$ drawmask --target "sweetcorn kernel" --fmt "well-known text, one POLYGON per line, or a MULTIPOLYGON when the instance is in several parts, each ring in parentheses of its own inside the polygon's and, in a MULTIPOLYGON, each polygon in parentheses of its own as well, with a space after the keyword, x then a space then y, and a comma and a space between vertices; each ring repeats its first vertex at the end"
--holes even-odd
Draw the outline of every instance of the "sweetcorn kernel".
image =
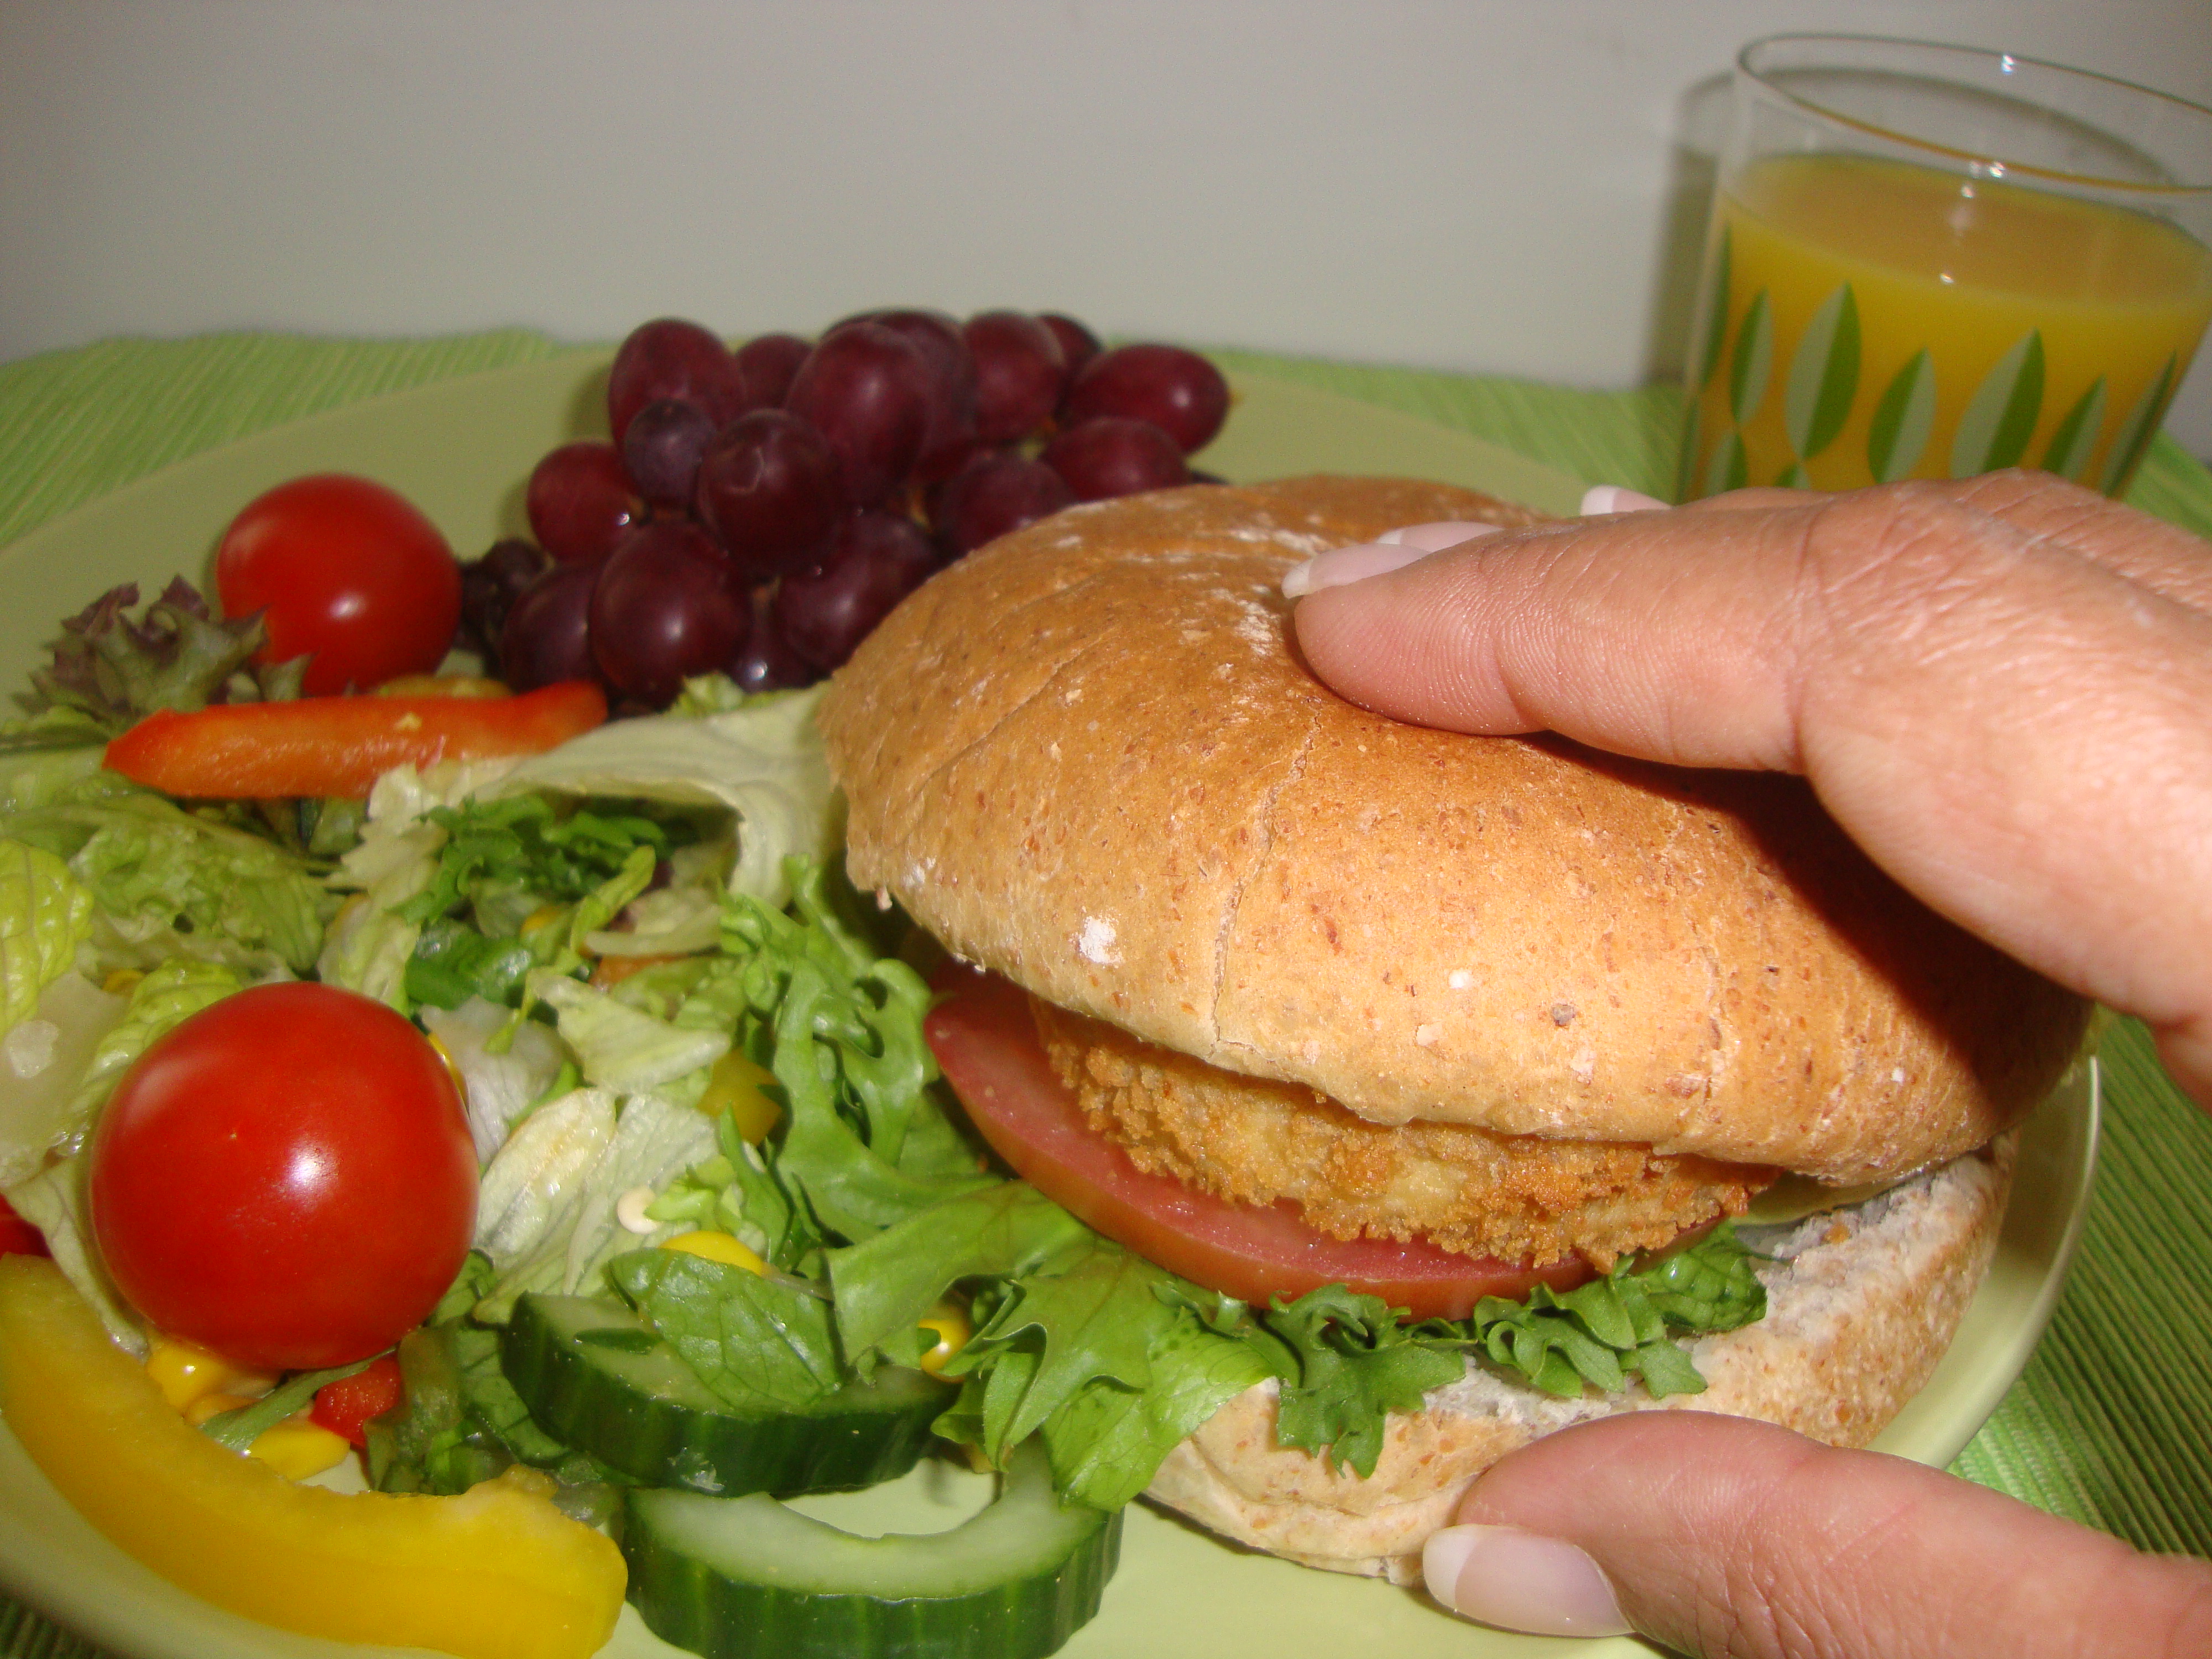
POLYGON ((964 1310, 950 1304, 940 1303, 919 1322, 920 1328, 937 1333, 939 1341, 921 1355, 919 1362, 921 1369, 930 1375, 940 1375, 945 1364, 967 1344, 972 1334, 972 1326, 964 1310))
POLYGON ((759 1275, 766 1275, 767 1265, 758 1255, 730 1234, 701 1229, 665 1240, 659 1248, 691 1254, 702 1258, 738 1267, 759 1275))
POLYGON ((173 1338, 157 1337, 152 1343, 144 1365, 171 1407, 183 1413, 197 1401, 214 1393, 244 1398, 254 1397, 273 1387, 276 1379, 270 1375, 242 1368, 203 1347, 173 1338))
POLYGON ((352 1449, 344 1437, 314 1423, 301 1413, 271 1426, 256 1437, 247 1454, 292 1480, 304 1480, 338 1465, 352 1449))

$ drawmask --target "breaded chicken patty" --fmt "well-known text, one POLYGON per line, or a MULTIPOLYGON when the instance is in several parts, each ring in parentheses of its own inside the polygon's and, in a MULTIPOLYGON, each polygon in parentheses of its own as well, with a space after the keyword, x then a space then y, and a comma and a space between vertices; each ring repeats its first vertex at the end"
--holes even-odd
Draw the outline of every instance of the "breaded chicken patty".
POLYGON ((1365 1121, 1313 1089, 1227 1072, 1032 997, 1030 1003, 1045 1051, 1061 1082, 1077 1094, 1091 1127, 1124 1146, 1137 1166, 1229 1200, 1255 1204, 1293 1200, 1310 1224, 1340 1239, 1425 1237, 1444 1249, 1544 1265, 1577 1254, 1606 1270, 1620 1254, 1669 1243, 1684 1230, 1741 1212, 1776 1171, 1692 1156, 1658 1156, 1644 1146, 1503 1135, 1473 1126, 1418 1121, 1392 1127, 1365 1121))

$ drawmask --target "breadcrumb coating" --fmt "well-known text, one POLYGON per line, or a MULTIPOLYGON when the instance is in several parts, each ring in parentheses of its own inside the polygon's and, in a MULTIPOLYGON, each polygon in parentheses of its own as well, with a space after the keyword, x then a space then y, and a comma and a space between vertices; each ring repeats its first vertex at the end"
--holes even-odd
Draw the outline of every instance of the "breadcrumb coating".
POLYGON ((1033 1017, 1055 1074, 1077 1094, 1090 1126, 1123 1146, 1137 1166, 1225 1199, 1257 1205, 1293 1200, 1310 1224, 1337 1238, 1427 1239, 1444 1249, 1542 1265, 1578 1254, 1604 1271, 1622 1254, 1668 1244, 1685 1230, 1742 1212, 1777 1171, 1688 1155, 1657 1155, 1643 1145, 1566 1141, 1497 1133, 1474 1126, 1420 1121, 1390 1127, 1366 1121, 1313 1089, 1228 1072, 1031 997, 1033 1017))

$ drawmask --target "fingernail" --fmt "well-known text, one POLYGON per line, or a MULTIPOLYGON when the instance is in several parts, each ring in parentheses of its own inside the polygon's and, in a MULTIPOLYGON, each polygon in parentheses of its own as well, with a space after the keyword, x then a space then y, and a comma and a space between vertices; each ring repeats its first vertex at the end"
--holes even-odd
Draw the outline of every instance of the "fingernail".
POLYGON ((1428 556, 1428 550, 1413 545, 1373 543, 1356 544, 1324 552, 1289 570, 1281 580, 1281 590, 1285 598, 1298 599, 1326 588, 1346 585, 1404 567, 1428 556))
POLYGON ((1399 527, 1387 532, 1376 539, 1381 544, 1412 546, 1428 551, 1437 551, 1482 536, 1498 533, 1501 526, 1483 521, 1440 521, 1399 527))
POLYGON ((1573 1544, 1510 1528, 1462 1524, 1442 1529, 1427 1539, 1422 1563, 1427 1588, 1436 1600, 1467 1618, 1506 1630, 1534 1634, 1595 1638, 1630 1633, 1613 1589, 1594 1559, 1573 1544))
POLYGON ((1656 498, 1621 486, 1601 484, 1590 488, 1583 497, 1580 511, 1584 517, 1665 508, 1668 504, 1656 498))

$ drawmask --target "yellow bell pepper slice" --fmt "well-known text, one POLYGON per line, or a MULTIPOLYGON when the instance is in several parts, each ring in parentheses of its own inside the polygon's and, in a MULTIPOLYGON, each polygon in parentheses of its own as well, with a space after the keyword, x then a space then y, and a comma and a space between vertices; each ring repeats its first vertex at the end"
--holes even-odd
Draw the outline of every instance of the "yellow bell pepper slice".
POLYGON ((111 1343, 95 1316, 48 1260, 0 1256, 0 1416, 58 1489, 104 1534, 149 1567, 204 1599, 266 1624, 327 1638, 434 1649, 470 1659, 585 1659, 606 1642, 623 1603, 626 1569, 613 1542, 511 1483, 487 1482, 459 1497, 340 1492, 289 1482, 262 1462, 233 1454, 184 1423, 143 1369, 111 1343))

